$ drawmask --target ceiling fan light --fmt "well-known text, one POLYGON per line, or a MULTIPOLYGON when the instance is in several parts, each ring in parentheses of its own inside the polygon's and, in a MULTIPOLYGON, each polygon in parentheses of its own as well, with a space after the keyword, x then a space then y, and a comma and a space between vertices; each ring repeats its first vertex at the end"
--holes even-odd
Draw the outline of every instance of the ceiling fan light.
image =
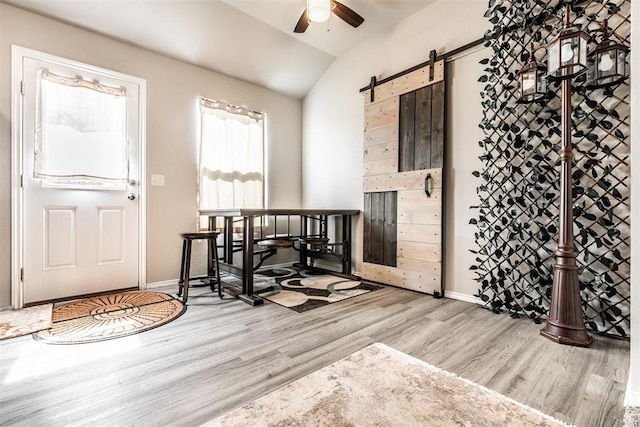
POLYGON ((307 0, 307 14, 310 21, 317 22, 322 22, 326 21, 329 17, 331 12, 331 7, 330 0, 307 0))

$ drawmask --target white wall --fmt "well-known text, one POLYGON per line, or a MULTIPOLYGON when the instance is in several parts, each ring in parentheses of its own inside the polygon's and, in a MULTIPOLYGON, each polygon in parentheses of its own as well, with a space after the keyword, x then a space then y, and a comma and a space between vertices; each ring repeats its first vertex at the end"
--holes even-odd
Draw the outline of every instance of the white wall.
MULTIPOLYGON (((491 24, 483 16, 486 9, 486 1, 440 0, 400 23, 379 36, 364 43, 336 60, 303 101, 303 207, 363 208, 362 171, 364 108, 360 88, 367 86, 372 75, 381 79, 428 60, 429 53, 433 48, 439 53, 448 52, 482 37, 491 24)), ((474 213, 468 207, 477 204, 475 189, 477 182, 470 173, 480 167, 478 142, 484 137, 478 126, 482 116, 479 93, 481 86, 477 81, 483 67, 477 63, 483 54, 477 53, 448 64, 450 75, 447 89, 450 94, 448 112, 448 150, 450 173, 448 177, 445 262, 446 280, 445 286, 449 296, 469 298, 477 291, 477 285, 468 267, 475 261, 468 249, 475 248, 473 229, 468 223, 474 213)), ((362 220, 356 228, 354 255, 356 272, 360 269, 362 257, 362 220)))
POLYGON ((11 150, 10 127, 10 96, 11 44, 17 45, 147 79, 147 176, 154 174, 165 174, 165 187, 147 187, 147 281, 151 283, 178 278, 181 246, 178 233, 196 229, 197 162, 197 118, 196 97, 200 95, 215 99, 221 99, 265 112, 268 120, 267 132, 270 179, 268 188, 271 207, 301 207, 301 136, 302 108, 301 101, 251 84, 175 60, 0 3, 0 308, 10 304, 10 168, 11 150))
MULTIPOLYGON (((630 371, 625 404, 629 406, 640 406, 640 248, 637 244, 639 239, 633 237, 631 245, 631 327, 632 338, 631 342, 630 371)), ((640 49, 636 48, 640 45, 640 2, 634 0, 631 4, 632 27, 631 36, 631 42, 634 47, 631 59, 632 64, 631 87, 631 129, 640 129, 640 71, 640 49)), ((631 132, 631 160, 636 166, 631 168, 631 189, 640 189, 640 173, 637 168, 637 163, 640 159, 640 132, 631 132)), ((631 190, 631 236, 640 236, 640 192, 631 190)))

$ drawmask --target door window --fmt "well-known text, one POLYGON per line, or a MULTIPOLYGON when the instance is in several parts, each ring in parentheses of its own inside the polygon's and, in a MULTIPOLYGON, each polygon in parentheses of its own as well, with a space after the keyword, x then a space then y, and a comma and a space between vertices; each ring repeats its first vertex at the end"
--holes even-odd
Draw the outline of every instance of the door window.
POLYGON ((127 137, 127 94, 125 88, 107 86, 96 80, 57 75, 41 67, 38 71, 34 158, 34 178, 43 179, 44 186, 81 188, 122 188, 129 178, 129 171, 127 137))

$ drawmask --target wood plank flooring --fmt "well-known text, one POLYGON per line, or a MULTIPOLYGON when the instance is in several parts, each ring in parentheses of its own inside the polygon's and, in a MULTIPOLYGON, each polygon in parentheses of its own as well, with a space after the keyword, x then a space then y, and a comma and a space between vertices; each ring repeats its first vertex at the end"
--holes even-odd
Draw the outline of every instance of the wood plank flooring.
POLYGON ((381 342, 444 369, 464 377, 563 420, 581 426, 622 426, 624 393, 628 374, 629 342, 594 336, 594 345, 587 349, 559 345, 539 336, 540 326, 525 319, 512 319, 507 315, 497 315, 469 303, 439 298, 390 287, 375 292, 301 314, 268 302, 263 307, 252 307, 228 297, 221 301, 202 289, 193 289, 186 314, 168 325, 126 338, 90 344, 63 346, 38 343, 29 336, 0 342, 0 425, 57 426, 80 425, 139 426, 198 425, 346 356, 374 342, 381 342))

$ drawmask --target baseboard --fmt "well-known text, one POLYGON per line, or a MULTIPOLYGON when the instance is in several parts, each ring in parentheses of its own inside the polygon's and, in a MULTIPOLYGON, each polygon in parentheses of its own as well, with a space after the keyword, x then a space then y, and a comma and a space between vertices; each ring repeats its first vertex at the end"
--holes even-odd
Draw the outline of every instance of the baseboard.
POLYGON ((173 286, 177 288, 178 281, 177 277, 176 279, 168 280, 159 282, 147 283, 145 288, 143 289, 153 289, 162 287, 173 286))
POLYGON ((482 303, 481 299, 475 296, 461 293, 458 292, 448 291, 445 290, 444 295, 445 298, 448 298, 462 301, 475 304, 482 304, 482 303))
MULTIPOLYGON (((465 294, 456 292, 448 291, 445 290, 444 295, 445 298, 448 298, 462 301, 467 302, 474 304, 482 304, 481 299, 472 295, 465 294)), ((356 271, 352 274, 359 277, 363 277, 362 276, 361 272, 356 271)))

